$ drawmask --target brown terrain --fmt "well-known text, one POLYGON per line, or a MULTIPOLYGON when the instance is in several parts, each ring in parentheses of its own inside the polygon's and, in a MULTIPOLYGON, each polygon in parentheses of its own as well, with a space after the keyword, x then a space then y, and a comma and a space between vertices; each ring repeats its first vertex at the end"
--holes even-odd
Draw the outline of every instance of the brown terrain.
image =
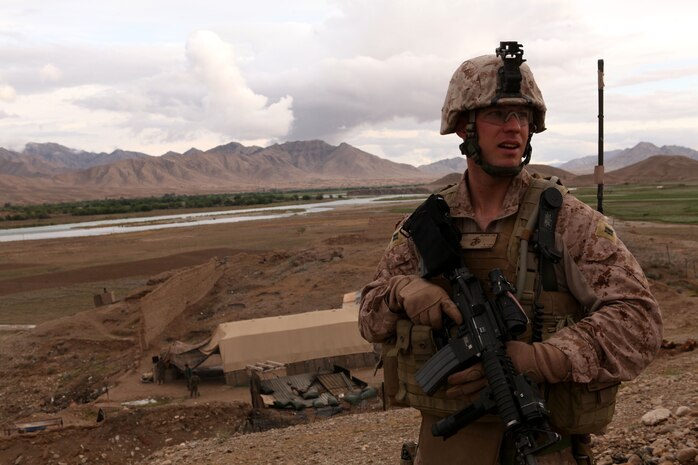
POLYGON ((399 185, 429 182, 438 177, 424 172, 410 165, 391 162, 344 143, 336 147, 319 140, 282 143, 266 147, 247 147, 234 142, 203 151, 192 149, 183 154, 168 153, 158 157, 139 153, 118 151, 111 154, 93 154, 77 151, 55 144, 29 144, 23 153, 13 152, 0 148, 0 192, 4 202, 23 204, 109 198, 157 196, 168 194, 201 194, 289 189, 399 185))
MULTIPOLYGON (((370 278, 395 224, 414 205, 351 207, 315 215, 88 238, 3 243, 0 261, 0 324, 39 323, 32 331, 0 332, 0 424, 61 417, 64 427, 41 432, 5 435, 0 440, 0 464, 39 464, 252 464, 397 463, 402 441, 417 438, 418 415, 412 408, 384 411, 374 402, 323 421, 304 414, 251 409, 248 390, 226 386, 220 378, 204 379, 199 399, 189 399, 182 379, 173 379, 162 385, 140 383, 141 374, 150 370, 150 357, 171 341, 200 342, 221 322, 339 307, 344 293, 360 289, 370 278), (105 288, 116 291, 118 303, 93 309, 92 296, 105 288), (123 403, 151 399, 154 403, 140 406, 123 403), (95 422, 100 408, 107 420, 95 422)), ((697 364, 696 337, 698 227, 614 221, 620 236, 641 261, 663 310, 666 345, 648 369, 637 380, 623 384, 615 419, 606 435, 593 438, 600 463, 669 464, 694 463, 698 444, 697 364), (657 408, 668 409, 668 416, 654 425, 642 416, 657 408)), ((381 380, 369 369, 354 374, 378 386, 381 380)))
MULTIPOLYGON (((217 323, 338 307, 344 293, 360 289, 371 277, 396 221, 416 205, 383 204, 290 218, 84 238, 3 243, 0 258, 0 324, 38 324, 33 330, 0 331, 0 425, 59 417, 64 427, 41 432, 3 435, 0 441, 0 464, 205 464, 396 463, 401 442, 417 438, 418 414, 412 409, 382 411, 378 402, 368 402, 327 420, 315 419, 311 414, 252 409, 248 389, 225 386, 221 378, 204 379, 199 399, 189 399, 182 378, 159 385, 141 382, 141 374, 150 370, 150 358, 173 341, 200 342, 209 337, 217 323), (115 292, 119 302, 94 309, 91 297, 105 288, 115 292), (104 422, 95 421, 100 410, 107 416, 104 422)), ((120 150, 109 154, 80 154, 55 144, 30 144, 23 155, 0 149, 0 191, 5 202, 29 203, 92 198, 252 190, 277 187, 376 186, 417 183, 432 191, 459 178, 457 173, 427 185, 436 175, 384 160, 345 144, 334 147, 319 141, 285 143, 265 148, 229 144, 205 151, 193 149, 183 154, 169 153, 159 158, 120 150)), ((698 463, 698 419, 694 310, 698 297, 696 227, 615 221, 616 229, 643 265, 664 313, 666 345, 652 364, 637 380, 623 384, 614 422, 606 435, 593 438, 599 463, 667 464, 698 463), (652 420, 642 416, 658 408, 667 409, 668 417, 652 420)), ((608 183, 692 182, 698 179, 698 161, 679 156, 652 157, 605 175, 608 183)), ((543 165, 531 165, 531 171, 560 177, 567 186, 590 185, 594 179, 543 165)), ((378 387, 382 378, 371 370, 359 370, 354 374, 378 387)))

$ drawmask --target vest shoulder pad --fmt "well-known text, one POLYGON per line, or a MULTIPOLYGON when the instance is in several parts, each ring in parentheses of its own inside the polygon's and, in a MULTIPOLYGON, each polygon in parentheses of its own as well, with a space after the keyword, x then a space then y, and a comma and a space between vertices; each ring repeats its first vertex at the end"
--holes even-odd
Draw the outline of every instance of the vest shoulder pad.
MULTIPOLYGON (((507 255, 510 263, 516 264, 517 271, 517 297, 521 297, 524 292, 530 291, 533 289, 524 289, 519 280, 519 274, 523 272, 522 268, 527 268, 526 263, 519 263, 522 257, 521 252, 521 243, 523 239, 527 243, 532 236, 535 229, 541 195, 544 190, 550 187, 556 188, 564 197, 570 190, 561 184, 556 176, 548 177, 545 178, 533 173, 533 178, 531 184, 528 188, 520 205, 519 210, 514 225, 514 230, 510 237, 510 241, 508 245, 507 255)), ((527 285, 532 285, 532 281, 527 280, 527 285)))
POLYGON ((451 205, 453 200, 454 200, 458 190, 458 184, 451 184, 438 191, 438 194, 442 196, 445 200, 447 204, 451 205))

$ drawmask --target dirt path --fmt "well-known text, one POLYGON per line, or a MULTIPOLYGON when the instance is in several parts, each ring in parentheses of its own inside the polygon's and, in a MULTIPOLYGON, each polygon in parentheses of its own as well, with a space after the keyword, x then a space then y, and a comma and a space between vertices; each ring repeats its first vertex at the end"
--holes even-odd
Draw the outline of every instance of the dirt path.
MULTIPOLYGON (((138 276, 152 276, 169 270, 202 264, 214 257, 228 256, 236 253, 235 249, 225 248, 214 248, 169 255, 163 257, 119 263, 84 267, 74 270, 46 273, 36 275, 3 280, 0 281, 0 296, 43 289, 60 287, 87 282, 98 282, 138 276)), ((24 268, 41 265, 33 264, 24 264, 24 268)))

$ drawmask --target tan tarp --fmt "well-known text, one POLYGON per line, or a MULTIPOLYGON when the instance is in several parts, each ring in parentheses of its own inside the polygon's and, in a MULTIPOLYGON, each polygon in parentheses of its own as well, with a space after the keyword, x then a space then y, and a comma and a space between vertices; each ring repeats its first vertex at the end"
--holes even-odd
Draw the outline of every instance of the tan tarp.
POLYGON ((248 365, 269 360, 284 363, 291 363, 329 357, 372 352, 374 347, 362 338, 358 329, 358 307, 354 293, 345 295, 343 308, 266 318, 249 320, 220 324, 214 332, 208 345, 199 349, 205 353, 213 353, 218 347, 223 363, 223 368, 226 373, 244 369, 248 365))
POLYGON ((166 362, 172 364, 182 371, 185 371, 185 364, 188 364, 191 368, 195 368, 205 361, 212 353, 202 353, 201 347, 207 345, 210 339, 208 339, 198 344, 189 344, 178 341, 173 342, 164 352, 160 354, 161 358, 166 362))

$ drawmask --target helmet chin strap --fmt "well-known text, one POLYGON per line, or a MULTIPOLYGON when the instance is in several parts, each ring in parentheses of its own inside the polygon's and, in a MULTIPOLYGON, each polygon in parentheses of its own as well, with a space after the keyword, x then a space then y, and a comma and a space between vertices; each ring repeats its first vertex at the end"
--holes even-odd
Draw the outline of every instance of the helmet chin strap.
POLYGON ((532 151, 531 140, 533 134, 530 130, 522 161, 517 167, 509 168, 498 167, 490 164, 483 160, 482 154, 478 139, 477 132, 475 129, 474 112, 469 112, 468 119, 465 130, 466 136, 464 142, 459 145, 460 152, 468 158, 472 158, 486 173, 493 177, 513 177, 519 174, 525 165, 527 165, 530 161, 532 151))

